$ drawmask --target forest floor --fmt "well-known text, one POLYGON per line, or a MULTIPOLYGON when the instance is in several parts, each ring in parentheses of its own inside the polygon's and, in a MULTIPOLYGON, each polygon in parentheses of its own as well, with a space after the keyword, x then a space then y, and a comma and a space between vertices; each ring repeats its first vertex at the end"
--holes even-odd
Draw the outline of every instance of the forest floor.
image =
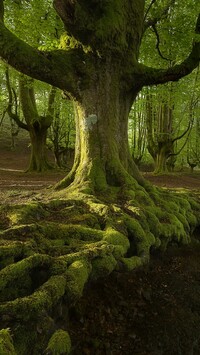
MULTIPOLYGON (((165 253, 152 255, 149 265, 132 272, 126 273, 113 272, 109 277, 87 284, 83 296, 69 314, 69 331, 72 341, 72 354, 77 355, 137 355, 200 355, 200 244, 197 239, 200 235, 200 230, 195 230, 196 239, 191 245, 182 247, 172 246, 165 253)), ((61 179, 66 174, 62 171, 39 174, 23 173, 28 163, 28 158, 24 151, 17 155, 13 152, 0 150, 0 193, 1 203, 19 203, 34 197, 38 192, 61 179)), ((143 174, 154 184, 166 188, 191 191, 197 194, 200 190, 200 171, 193 174, 185 173, 177 173, 172 175, 154 176, 150 173, 143 174)))

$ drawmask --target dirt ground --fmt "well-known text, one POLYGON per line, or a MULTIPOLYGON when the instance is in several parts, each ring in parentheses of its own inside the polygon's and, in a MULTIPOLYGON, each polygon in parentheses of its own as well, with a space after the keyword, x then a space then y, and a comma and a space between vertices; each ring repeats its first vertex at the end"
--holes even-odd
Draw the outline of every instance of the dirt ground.
MULTIPOLYGON (((0 149, 0 190, 8 189, 11 190, 39 190, 46 187, 52 185, 61 179, 66 175, 67 171, 61 170, 53 170, 44 174, 42 173, 38 174, 34 173, 24 173, 28 166, 29 155, 30 153, 29 149, 23 147, 23 150, 13 151, 6 149, 0 149)), ((151 173, 143 173, 144 177, 154 184, 154 185, 166 188, 175 188, 195 190, 200 190, 200 170, 195 172, 192 174, 187 172, 183 173, 177 172, 173 174, 166 175, 160 176, 155 176, 151 173)), ((49 159, 53 164, 53 158, 51 154, 49 154, 49 159)))
MULTIPOLYGON (((149 265, 130 273, 113 272, 110 276, 95 283, 89 283, 85 289, 83 297, 69 313, 69 331, 72 341, 72 354, 77 355, 159 355, 200 355, 200 244, 198 240, 200 233, 200 229, 195 231, 196 239, 190 246, 181 247, 171 246, 165 254, 153 254, 149 265)), ((42 189, 53 184, 65 175, 65 171, 51 172, 47 174, 31 174, 22 172, 28 165, 27 153, 17 155, 13 152, 0 152, 0 187, 1 201, 23 201, 22 196, 32 196, 42 189)), ((154 184, 167 188, 186 189, 198 193, 200 189, 200 172, 192 174, 177 174, 156 177, 149 173, 144 176, 154 184)))

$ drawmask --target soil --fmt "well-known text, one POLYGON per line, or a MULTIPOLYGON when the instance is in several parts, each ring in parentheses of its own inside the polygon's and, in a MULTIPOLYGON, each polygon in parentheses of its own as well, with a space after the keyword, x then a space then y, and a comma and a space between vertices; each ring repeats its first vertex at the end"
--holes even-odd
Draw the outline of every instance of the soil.
MULTIPOLYGON (((198 240, 200 233, 200 229, 195 231, 195 239, 190 245, 180 247, 173 245, 164 253, 153 254, 150 263, 146 266, 133 272, 126 273, 114 272, 108 277, 88 284, 81 299, 69 313, 69 331, 72 342, 72 354, 77 355, 137 355, 200 355, 200 244, 198 240)), ((66 171, 59 171, 42 174, 32 174, 23 172, 28 163, 28 154, 24 152, 1 151, 0 162, 0 193, 2 202, 19 202, 32 196, 42 189, 53 184, 65 176, 66 171)), ((154 176, 150 173, 144 174, 153 184, 172 189, 188 190, 198 194, 200 190, 200 171, 193 174, 185 173, 177 173, 172 175, 154 176)))

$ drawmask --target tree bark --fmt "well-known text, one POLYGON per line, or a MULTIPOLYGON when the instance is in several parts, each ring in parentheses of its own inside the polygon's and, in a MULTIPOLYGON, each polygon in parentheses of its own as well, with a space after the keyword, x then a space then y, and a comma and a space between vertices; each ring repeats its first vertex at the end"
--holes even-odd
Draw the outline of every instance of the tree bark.
POLYGON ((133 100, 136 96, 137 92, 128 95, 123 87, 119 85, 120 79, 119 74, 120 70, 119 65, 108 57, 104 63, 98 60, 96 64, 96 72, 92 73, 91 86, 88 90, 81 92, 81 100, 76 102, 76 123, 77 131, 76 152, 74 165, 68 177, 62 181, 60 186, 67 185, 73 181, 73 185, 79 186, 88 185, 93 189, 98 190, 103 190, 109 186, 113 186, 117 187, 132 183, 134 177, 138 182, 143 183, 143 179, 139 173, 137 168, 131 156, 128 145, 128 117, 133 100), (98 82, 95 78, 98 77, 98 82))
POLYGON ((160 150, 159 148, 156 153, 155 164, 155 168, 154 173, 157 174, 163 174, 167 172, 168 170, 167 164, 167 160, 173 148, 173 143, 169 144, 171 143, 164 142, 162 146, 160 146, 160 150))
POLYGON ((52 168, 47 159, 46 142, 47 132, 47 128, 45 127, 40 127, 38 123, 36 122, 35 124, 31 126, 29 131, 30 135, 31 143, 31 153, 29 165, 27 171, 35 171, 40 172, 48 170, 52 168))
POLYGON ((35 99, 33 84, 32 80, 25 78, 21 78, 19 83, 20 95, 20 100, 22 107, 23 114, 27 125, 30 136, 31 144, 31 153, 29 165, 27 171, 35 171, 40 172, 48 170, 53 167, 48 163, 47 158, 46 140, 47 136, 47 131, 51 124, 53 118, 51 114, 51 107, 55 98, 54 87, 49 96, 49 111, 46 117, 39 116, 37 110, 35 99))

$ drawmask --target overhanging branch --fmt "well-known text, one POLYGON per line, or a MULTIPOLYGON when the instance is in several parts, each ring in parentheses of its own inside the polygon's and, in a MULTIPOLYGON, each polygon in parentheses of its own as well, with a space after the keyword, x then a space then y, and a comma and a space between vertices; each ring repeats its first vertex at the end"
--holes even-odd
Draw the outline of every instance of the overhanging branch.
MULTIPOLYGON (((192 49, 190 53, 186 59, 180 64, 174 66, 167 69, 160 69, 152 68, 142 65, 140 65, 141 72, 143 84, 143 86, 150 85, 154 85, 161 84, 165 83, 169 81, 176 81, 192 72, 198 65, 200 60, 200 41, 194 39, 192 49)), ((195 31, 195 35, 200 35, 200 13, 197 19, 195 31)))
POLYGON ((0 0, 0 56, 5 62, 13 67, 17 70, 33 78, 46 82, 63 90, 71 92, 74 96, 78 95, 77 83, 80 78, 81 65, 83 62, 81 50, 75 49, 71 49, 67 51, 62 50, 50 51, 39 51, 23 41, 6 28, 3 22, 3 0, 0 0))

